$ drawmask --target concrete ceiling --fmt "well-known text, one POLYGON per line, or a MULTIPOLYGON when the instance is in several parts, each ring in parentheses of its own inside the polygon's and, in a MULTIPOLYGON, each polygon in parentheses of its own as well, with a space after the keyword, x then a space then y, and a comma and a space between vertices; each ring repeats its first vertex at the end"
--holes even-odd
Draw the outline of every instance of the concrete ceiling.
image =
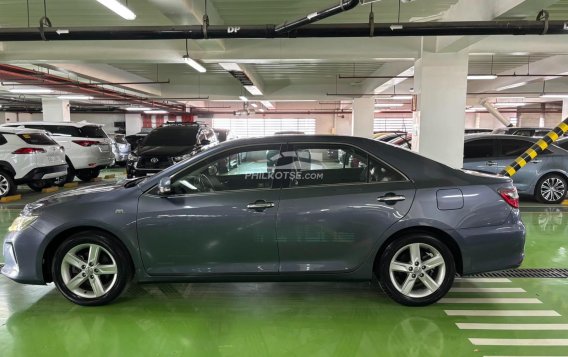
MULTIPOLYGON (((241 84, 220 66, 220 62, 237 62, 262 88, 264 95, 256 99, 301 99, 330 100, 328 93, 345 93, 345 99, 380 88, 385 94, 394 91, 391 80, 374 78, 338 79, 338 76, 395 76, 410 71, 422 51, 465 51, 470 53, 470 74, 485 74, 526 73, 529 63, 532 71, 568 73, 568 42, 564 36, 522 36, 454 37, 423 40, 419 38, 300 39, 249 40, 207 40, 189 42, 189 55, 207 67, 207 73, 201 75, 183 63, 185 41, 123 41, 0 43, 0 63, 59 69, 90 80, 123 82, 127 79, 143 81, 171 81, 165 84, 119 85, 115 87, 135 91, 146 96, 175 98, 206 97, 213 99, 236 99, 245 92, 241 84)), ((200 24, 205 10, 205 0, 128 0, 128 6, 138 15, 135 21, 125 21, 93 0, 47 0, 47 15, 55 26, 130 26, 200 24)), ((549 9, 552 19, 568 20, 568 0, 418 0, 400 4, 400 21, 422 21, 435 18, 442 21, 509 19, 533 19, 542 7, 549 9)), ((278 24, 333 5, 335 0, 207 0, 207 10, 212 24, 278 24)), ((24 0, 0 0, 0 27, 28 27, 28 9, 24 0)), ((396 22, 399 16, 399 0, 382 0, 372 4, 376 22, 396 22)), ((323 21, 329 23, 367 23, 370 6, 366 5, 323 21)), ((527 81, 521 78, 499 78, 493 81, 471 82, 469 90, 491 92, 508 84, 527 81)), ((43 0, 29 0, 29 24, 35 27, 43 13, 43 0)), ((508 92, 533 91, 543 83, 544 78, 531 78, 527 85, 508 92)), ((568 79, 549 79, 551 91, 568 87, 568 79)), ((397 92, 404 92, 413 87, 412 80, 397 82, 397 92)))

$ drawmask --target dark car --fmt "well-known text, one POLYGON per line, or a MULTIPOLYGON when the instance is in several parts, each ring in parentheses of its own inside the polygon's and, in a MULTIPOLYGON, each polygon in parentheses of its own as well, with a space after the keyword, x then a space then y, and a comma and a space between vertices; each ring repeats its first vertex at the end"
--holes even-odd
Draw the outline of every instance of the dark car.
POLYGON ((198 123, 189 123, 191 124, 169 125, 153 130, 138 146, 130 155, 127 164, 127 178, 139 177, 157 173, 164 169, 169 167, 174 164, 189 158, 194 155, 206 146, 213 145, 218 143, 217 138, 212 129, 205 125, 198 123))
MULTIPOLYGON (((553 204, 562 202, 566 196, 568 185, 568 152, 554 145, 551 146, 516 173, 513 177, 514 182, 520 194, 533 197, 540 202, 553 204)), ((464 168, 474 170, 496 174, 501 172, 519 156, 539 140, 535 138, 496 134, 481 135, 466 136, 464 150, 464 168)))
POLYGON ((504 128, 498 128, 492 131, 492 134, 514 135, 518 136, 533 137, 543 137, 553 129, 549 128, 524 127, 520 128, 516 127, 506 127, 504 128))
POLYGON ((138 146, 146 137, 150 133, 141 132, 139 133, 125 136, 125 140, 129 143, 131 147, 131 151, 135 151, 138 146))
POLYGON ((467 135, 472 134, 491 133, 495 130, 491 129, 475 128, 468 128, 470 129, 465 129, 465 134, 467 135))
POLYGON ((436 302, 448 292, 456 274, 464 275, 519 267, 524 257, 525 228, 520 219, 517 193, 510 178, 456 170, 406 150, 368 139, 343 136, 291 135, 229 141, 208 149, 153 176, 106 186, 89 187, 57 194, 28 205, 12 225, 4 241, 4 275, 20 283, 43 284, 53 281, 62 294, 70 300, 80 305, 103 305, 119 297, 131 280, 139 282, 330 281, 371 281, 376 276, 387 295, 404 305, 421 306, 436 302), (346 159, 341 162, 329 156, 329 151, 342 151, 346 159), (228 167, 229 157, 242 157, 236 167, 228 167), (273 167, 266 155, 271 150, 278 157, 273 167))

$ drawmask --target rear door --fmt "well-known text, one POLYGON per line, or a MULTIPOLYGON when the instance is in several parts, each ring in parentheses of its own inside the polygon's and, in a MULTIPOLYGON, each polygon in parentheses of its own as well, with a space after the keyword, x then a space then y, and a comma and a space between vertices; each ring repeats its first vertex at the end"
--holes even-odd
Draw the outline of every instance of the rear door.
POLYGON ((470 170, 489 173, 496 174, 500 171, 498 167, 496 151, 496 140, 484 138, 474 139, 466 141, 464 145, 464 168, 470 170))
POLYGON ((280 258, 280 272, 286 273, 301 272, 347 272, 355 269, 367 259, 375 243, 386 229, 406 215, 411 206, 415 192, 414 184, 393 168, 353 146, 345 145, 316 144, 302 145, 290 145, 282 155, 290 161, 287 166, 279 162, 279 167, 289 167, 285 172, 289 178, 281 192, 277 223, 277 239, 280 258))

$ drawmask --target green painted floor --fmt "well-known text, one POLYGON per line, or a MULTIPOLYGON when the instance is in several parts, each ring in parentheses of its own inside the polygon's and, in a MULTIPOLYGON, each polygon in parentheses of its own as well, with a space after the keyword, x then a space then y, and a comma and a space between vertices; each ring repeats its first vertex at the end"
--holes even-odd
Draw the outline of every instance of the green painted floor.
MULTIPOLYGON (((393 303, 372 283, 256 283, 222 284, 169 284, 132 286, 126 295, 110 306, 94 308, 83 308, 67 302, 52 286, 23 286, 0 276, 0 356, 208 356, 523 356, 568 356, 568 279, 517 279, 461 280, 456 282, 452 292, 440 303, 424 308, 408 308, 393 303), (519 316, 464 316, 488 314, 513 315, 519 316)), ((521 210, 528 232, 524 268, 568 267, 568 206, 544 206, 526 201, 521 210)), ((0 207, 0 237, 19 212, 22 202, 0 207)))

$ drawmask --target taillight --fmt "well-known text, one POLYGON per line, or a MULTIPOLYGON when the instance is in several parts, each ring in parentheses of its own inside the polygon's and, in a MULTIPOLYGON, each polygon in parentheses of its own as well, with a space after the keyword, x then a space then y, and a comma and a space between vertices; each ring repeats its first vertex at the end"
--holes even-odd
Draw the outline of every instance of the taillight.
POLYGON ((74 143, 84 147, 90 147, 92 146, 102 144, 98 141, 86 140, 73 140, 74 143))
POLYGON ((43 153, 47 152, 43 149, 39 148, 21 148, 11 153, 14 154, 30 154, 43 153))
POLYGON ((510 187, 508 188, 502 188, 498 190, 498 192, 503 199, 512 207, 515 208, 519 208, 519 196, 516 188, 514 187, 510 187))

